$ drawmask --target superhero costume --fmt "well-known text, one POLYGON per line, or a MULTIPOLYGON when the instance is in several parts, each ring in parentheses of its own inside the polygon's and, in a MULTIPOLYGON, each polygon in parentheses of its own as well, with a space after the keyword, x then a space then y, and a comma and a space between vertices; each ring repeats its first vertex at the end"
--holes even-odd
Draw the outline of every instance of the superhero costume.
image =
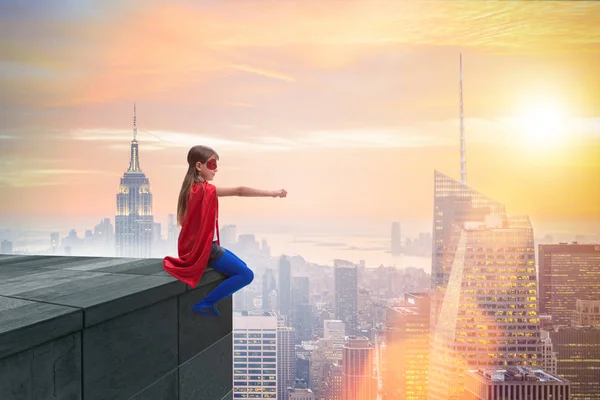
POLYGON ((215 186, 205 181, 193 183, 190 193, 187 211, 178 240, 178 252, 179 258, 168 256, 163 259, 163 267, 170 275, 192 287, 196 287, 202 276, 208 264, 213 245, 213 239, 216 231, 217 238, 216 243, 220 243, 218 224, 218 199, 215 186))

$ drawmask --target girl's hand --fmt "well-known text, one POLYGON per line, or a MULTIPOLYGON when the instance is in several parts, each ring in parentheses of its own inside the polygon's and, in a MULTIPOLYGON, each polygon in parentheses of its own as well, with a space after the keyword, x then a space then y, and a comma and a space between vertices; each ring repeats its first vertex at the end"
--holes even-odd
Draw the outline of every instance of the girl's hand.
POLYGON ((287 191, 285 189, 281 189, 279 190, 273 191, 272 197, 278 197, 282 198, 287 196, 287 191))

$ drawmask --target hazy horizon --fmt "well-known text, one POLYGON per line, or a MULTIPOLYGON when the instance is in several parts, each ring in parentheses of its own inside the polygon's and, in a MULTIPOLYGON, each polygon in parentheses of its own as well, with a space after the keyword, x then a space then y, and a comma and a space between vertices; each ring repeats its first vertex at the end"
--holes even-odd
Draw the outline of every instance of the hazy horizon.
MULTIPOLYGON (((224 212, 220 219, 220 227, 227 225, 236 225, 242 234, 257 232, 286 233, 303 235, 308 234, 315 236, 336 234, 343 235, 355 235, 360 232, 366 236, 380 237, 384 236, 389 237, 391 233, 391 224, 398 221, 401 225, 402 236, 414 237, 423 232, 432 233, 432 218, 410 219, 347 219, 337 218, 307 217, 300 219, 280 219, 264 217, 260 218, 244 217, 233 217, 224 212)), ((114 214, 109 213, 84 216, 15 216, 3 217, 0 223, 0 230, 37 229, 61 231, 75 229, 79 232, 83 233, 85 229, 91 229, 105 218, 109 218, 114 226, 114 214)), ((531 218, 535 236, 540 237, 547 235, 567 236, 586 235, 600 235, 600 227, 593 221, 575 221, 571 219, 551 221, 539 221, 531 218)), ((162 234, 166 235, 168 215, 160 215, 154 214, 154 221, 162 224, 162 234)))
MULTIPOLYGON (((254 234, 257 241, 267 240, 273 256, 284 254, 291 256, 301 255, 309 262, 324 265, 332 265, 334 259, 339 258, 357 263, 365 259, 367 267, 388 266, 423 268, 429 274, 431 270, 431 256, 416 256, 410 255, 392 256, 389 251, 391 228, 391 221, 360 221, 320 220, 321 224, 317 224, 313 221, 247 220, 234 220, 224 216, 221 226, 232 224, 236 225, 238 234, 254 234)), ((86 229, 92 229, 102 220, 101 216, 91 216, 87 218, 75 220, 53 218, 24 222, 20 225, 12 225, 12 232, 21 230, 30 232, 28 236, 22 236, 20 242, 31 243, 26 247, 35 251, 44 251, 49 248, 51 232, 59 232, 61 241, 72 228, 77 231, 79 238, 83 237, 86 229)), ((536 225, 534 220, 533 225, 535 237, 539 240, 546 235, 552 235, 554 242, 575 240, 577 235, 586 235, 588 239, 600 243, 600 231, 595 223, 582 224, 574 230, 569 229, 572 223, 536 225)), ((425 220, 417 221, 400 221, 402 230, 402 242, 408 237, 415 238, 422 232, 431 233, 430 221, 425 220)), ((6 231, 11 229, 4 219, 0 225, 0 240, 6 237, 6 231)), ((165 238, 167 217, 157 216, 156 221, 162 223, 162 233, 165 238)), ((110 219, 114 226, 114 217, 107 215, 110 219)), ((18 250, 19 242, 13 244, 18 250)))

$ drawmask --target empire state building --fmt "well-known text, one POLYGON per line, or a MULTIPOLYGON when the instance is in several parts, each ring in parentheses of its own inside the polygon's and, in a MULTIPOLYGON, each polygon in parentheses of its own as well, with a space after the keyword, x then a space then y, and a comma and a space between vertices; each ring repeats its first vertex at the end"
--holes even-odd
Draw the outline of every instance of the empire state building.
POLYGON ((128 257, 145 258, 151 256, 153 219, 152 210, 152 195, 150 191, 149 180, 140 168, 139 157, 139 149, 137 139, 136 108, 134 104, 133 137, 131 144, 130 162, 128 169, 120 180, 119 193, 117 194, 115 222, 116 235, 116 256, 121 257, 128 257))

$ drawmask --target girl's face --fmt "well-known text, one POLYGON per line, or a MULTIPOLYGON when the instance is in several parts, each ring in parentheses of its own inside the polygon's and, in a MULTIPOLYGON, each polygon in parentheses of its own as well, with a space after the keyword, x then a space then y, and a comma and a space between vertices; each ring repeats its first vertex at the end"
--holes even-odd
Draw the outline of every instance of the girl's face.
POLYGON ((208 159, 206 163, 196 162, 196 168, 198 173, 204 180, 208 181, 212 181, 217 171, 217 158, 213 155, 208 159))

